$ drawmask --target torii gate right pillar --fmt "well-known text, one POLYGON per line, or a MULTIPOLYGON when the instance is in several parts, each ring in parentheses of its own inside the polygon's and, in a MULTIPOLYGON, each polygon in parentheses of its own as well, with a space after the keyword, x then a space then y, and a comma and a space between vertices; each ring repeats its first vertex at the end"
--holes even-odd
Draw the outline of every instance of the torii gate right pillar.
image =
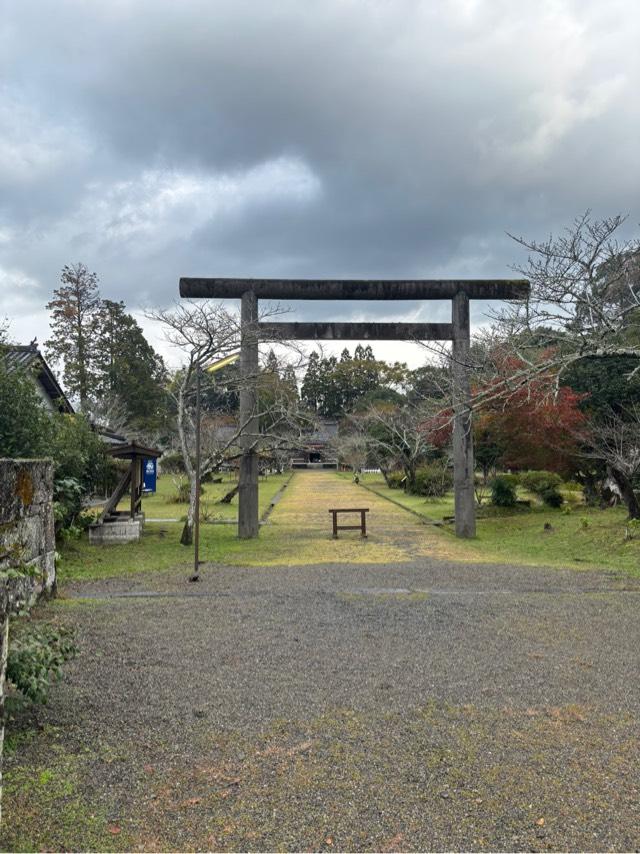
POLYGON ((452 355, 453 405, 454 411, 453 446, 455 509, 455 527, 457 536, 463 538, 471 538, 476 536, 475 491, 474 477, 475 473, 471 400, 469 376, 470 341, 470 325, 469 298, 466 293, 460 291, 452 298, 452 320, 453 332, 452 355))

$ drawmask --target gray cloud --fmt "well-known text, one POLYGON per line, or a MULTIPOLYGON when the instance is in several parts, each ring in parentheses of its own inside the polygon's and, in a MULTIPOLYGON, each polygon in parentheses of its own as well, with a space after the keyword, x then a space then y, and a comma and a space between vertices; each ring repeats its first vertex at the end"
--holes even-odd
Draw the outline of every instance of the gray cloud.
MULTIPOLYGON (((436 4, 414 0, 327 0, 313 5, 292 0, 116 0, 103 4, 68 0, 23 0, 4 5, 0 35, 2 86, 0 93, 0 312, 24 316, 43 306, 63 264, 81 259, 100 274, 104 293, 135 308, 148 303, 165 304, 176 296, 179 275, 386 276, 506 276, 519 253, 503 232, 543 235, 561 227, 588 206, 600 215, 630 211, 632 224, 638 221, 640 114, 638 107, 640 12, 635 0, 523 3, 456 0, 436 4)), ((317 306, 312 310, 336 315, 335 306, 317 306)), ((371 313, 386 314, 390 307, 371 306, 371 313)))

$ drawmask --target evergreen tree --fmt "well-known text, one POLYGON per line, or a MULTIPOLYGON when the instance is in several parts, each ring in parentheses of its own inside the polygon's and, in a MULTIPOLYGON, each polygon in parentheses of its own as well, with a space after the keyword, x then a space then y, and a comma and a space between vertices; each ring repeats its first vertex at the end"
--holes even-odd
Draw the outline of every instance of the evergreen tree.
POLYGON ((319 381, 319 364, 320 360, 317 351, 313 350, 310 354, 301 390, 301 396, 303 401, 311 411, 317 412, 319 405, 320 388, 319 381))
POLYGON ((339 417, 342 413, 343 409, 342 404, 342 391, 339 377, 341 377, 337 369, 338 365, 338 360, 334 355, 325 359, 320 360, 318 369, 319 397, 318 411, 320 415, 330 418, 339 417))
POLYGON ((239 391, 242 384, 240 361, 228 365, 212 374, 206 371, 203 372, 202 379, 201 399, 203 412, 208 412, 218 415, 237 412, 239 405, 239 391))
POLYGON ((44 408, 33 377, 27 371, 16 367, 8 370, 0 343, 0 457, 33 457, 44 456, 49 454, 54 424, 52 415, 44 408))
POLYGON ((289 365, 284 368, 282 376, 282 381, 287 387, 292 398, 298 399, 299 396, 297 378, 293 366, 289 365))
POLYGON ((159 426, 166 403, 163 385, 166 375, 163 361, 147 341, 137 321, 127 313, 123 301, 103 300, 99 310, 97 324, 97 336, 95 346, 95 371, 96 377, 94 393, 98 399, 107 400, 116 398, 124 404, 128 421, 134 428, 151 429, 159 426))
POLYGON ((54 290, 53 298, 46 306, 51 312, 52 337, 45 344, 47 353, 52 359, 63 363, 63 376, 67 391, 79 398, 81 408, 85 410, 95 382, 95 350, 97 322, 101 303, 98 288, 98 277, 82 263, 63 267, 61 275, 61 286, 54 290))
POLYGON ((266 361, 265 368, 265 372, 277 375, 279 374, 279 365, 277 357, 273 349, 270 349, 266 361))
POLYGON ((619 415, 633 410, 640 400, 640 358, 633 356, 624 356, 611 355, 602 357, 590 357, 575 362, 566 371, 562 380, 577 393, 584 395, 579 407, 583 410, 595 414, 608 414, 611 410, 619 415))
POLYGON ((363 348, 361 344, 357 344, 354 354, 354 380, 356 391, 355 399, 357 400, 372 392, 377 389, 380 383, 380 367, 375 357, 370 344, 363 348))
POLYGON ((354 401, 357 397, 357 389, 354 384, 353 369, 353 360, 349 351, 346 347, 341 354, 340 361, 337 367, 335 381, 338 387, 336 397, 339 397, 341 414, 351 409, 354 401))

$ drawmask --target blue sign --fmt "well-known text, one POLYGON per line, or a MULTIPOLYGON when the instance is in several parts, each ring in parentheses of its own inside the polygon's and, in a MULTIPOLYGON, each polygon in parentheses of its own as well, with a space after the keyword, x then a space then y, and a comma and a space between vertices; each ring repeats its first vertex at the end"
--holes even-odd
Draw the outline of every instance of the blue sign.
POLYGON ((156 492, 157 467, 157 460, 154 458, 149 458, 147 459, 143 459, 143 490, 146 492, 156 492))

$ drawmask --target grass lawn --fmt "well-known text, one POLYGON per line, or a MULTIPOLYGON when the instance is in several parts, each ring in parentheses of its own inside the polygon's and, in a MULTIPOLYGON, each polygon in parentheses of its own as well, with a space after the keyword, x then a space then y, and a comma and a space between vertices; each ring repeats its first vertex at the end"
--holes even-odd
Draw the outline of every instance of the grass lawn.
MULTIPOLYGON (((61 549, 57 576, 61 582, 73 580, 93 579, 190 565, 193 559, 193 548, 180 545, 179 540, 184 521, 146 522, 142 538, 140 542, 97 547, 89 545, 87 535, 67 543, 61 549)), ((243 541, 237 540, 235 524, 209 524, 205 522, 201 524, 201 550, 206 559, 215 562, 234 562, 234 556, 243 555, 249 560, 258 558, 261 546, 259 540, 243 541)), ((169 476, 158 478, 158 489, 155 495, 143 498, 143 509, 147 517, 155 519, 185 519, 187 503, 175 503, 172 499, 177 487, 169 476)), ((233 487, 236 480, 226 475, 222 484, 205 483, 201 502, 202 509, 211 513, 211 520, 227 519, 236 520, 238 511, 238 499, 237 494, 227 506, 214 503, 233 487)), ((260 515, 265 512, 276 494, 289 480, 290 473, 260 478, 259 499, 260 515)), ((128 505, 126 498, 120 506, 125 510, 128 505)))
MULTIPOLYGON (((579 492, 564 489, 566 509, 552 509, 545 507, 532 495, 520 490, 519 498, 532 500, 531 510, 501 510, 486 505, 479 513, 476 539, 463 544, 469 560, 511 562, 524 564, 566 567, 604 568, 640 576, 640 537, 625 541, 626 510, 622 507, 601 510, 584 506, 579 492), (545 522, 552 526, 551 531, 544 531, 545 522)), ((402 489, 389 489, 380 474, 366 474, 360 477, 363 486, 429 520, 440 521, 446 516, 453 516, 453 493, 434 499, 405 494, 402 489)), ((452 528, 443 528, 443 536, 453 536, 452 528)), ((353 479, 350 473, 339 473, 338 477, 353 479)))
MULTIPOLYGON (((452 526, 415 528, 406 515, 407 535, 414 544, 395 542, 394 538, 403 522, 396 515, 402 506, 429 522, 453 515, 453 495, 434 500, 405 494, 402 490, 389 490, 380 475, 364 475, 361 487, 353 487, 351 474, 332 475, 351 490, 372 490, 385 507, 392 500, 395 511, 381 524, 381 515, 368 541, 348 537, 334 542, 327 534, 326 509, 333 501, 331 484, 311 490, 297 479, 287 491, 287 500, 275 511, 273 523, 263 527, 258 540, 238 540, 235 524, 201 524, 201 555, 206 562, 250 566, 318 564, 322 563, 395 562, 427 556, 443 560, 604 569, 640 576, 640 538, 624 541, 626 511, 620 507, 603 511, 581 506, 579 493, 566 492, 568 511, 548 509, 524 492, 520 497, 533 499, 531 510, 501 511, 488 505, 481 511, 475 540, 455 539, 452 526)), ((89 546, 86 535, 62 546, 59 573, 60 582, 95 579, 151 571, 190 568, 194 551, 179 544, 182 523, 169 520, 184 517, 186 506, 170 500, 177 489, 169 476, 159 480, 158 494, 142 501, 147 517, 167 521, 147 522, 140 542, 100 547, 89 546)), ((206 484, 202 505, 216 518, 236 519, 237 497, 227 506, 213 503, 234 484, 226 478, 223 484, 206 484)), ((264 512, 290 475, 274 475, 260 482, 260 512, 264 512)))
MULTIPOLYGON (((158 477, 156 493, 143 498, 143 507, 146 517, 157 519, 184 519, 187 511, 187 504, 183 502, 176 502, 174 498, 178 490, 179 478, 174 479, 171 475, 165 474, 158 477)), ((237 496, 228 504, 218 504, 219 499, 231 490, 238 481, 234 473, 224 473, 222 483, 203 483, 203 492, 201 496, 201 510, 213 520, 236 520, 238 512, 238 501, 237 496)), ((271 484, 277 482, 279 487, 287 478, 283 475, 274 475, 260 480, 260 492, 265 494, 267 505, 276 490, 271 490, 271 484)), ((129 510, 129 497, 125 496, 118 509, 129 510)))

